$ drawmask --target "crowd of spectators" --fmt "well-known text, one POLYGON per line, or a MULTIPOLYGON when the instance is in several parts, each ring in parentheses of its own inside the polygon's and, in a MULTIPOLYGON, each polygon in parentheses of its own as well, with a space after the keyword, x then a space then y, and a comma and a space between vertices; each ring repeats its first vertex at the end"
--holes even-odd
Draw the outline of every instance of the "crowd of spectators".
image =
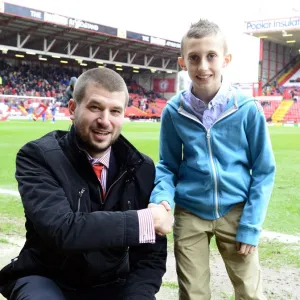
MULTIPOLYGON (((46 67, 34 66, 23 64, 20 66, 12 66, 4 61, 0 61, 0 94, 7 95, 32 96, 39 97, 54 97, 58 101, 62 100, 69 85, 71 77, 78 77, 80 74, 75 70, 67 68, 55 67, 46 67)), ((127 79, 126 82, 130 93, 139 95, 142 99, 146 98, 146 101, 140 101, 139 104, 141 109, 147 104, 154 103, 157 98, 162 98, 161 95, 152 91, 148 91, 137 83, 132 79, 127 79)), ((133 104, 133 99, 129 99, 129 106, 133 104)))
POLYGON ((58 100, 62 97, 69 84, 69 81, 72 76, 78 76, 75 70, 71 70, 67 68, 55 67, 46 67, 42 68, 39 66, 32 66, 25 64, 17 67, 9 65, 4 61, 0 61, 0 94, 9 95, 31 96, 46 97, 54 97, 58 100))
POLYGON ((296 95, 300 92, 300 88, 298 84, 297 86, 298 83, 295 83, 295 86, 288 87, 280 86, 277 83, 277 81, 275 81, 271 84, 267 83, 263 90, 263 95, 266 96, 283 96, 283 99, 291 99, 295 100, 294 94, 295 95, 296 93, 296 95))

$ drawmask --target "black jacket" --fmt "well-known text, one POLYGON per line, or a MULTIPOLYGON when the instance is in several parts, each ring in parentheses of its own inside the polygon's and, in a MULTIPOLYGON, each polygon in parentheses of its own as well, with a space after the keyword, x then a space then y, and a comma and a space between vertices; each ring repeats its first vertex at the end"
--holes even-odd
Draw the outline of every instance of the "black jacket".
POLYGON ((156 236, 156 244, 139 244, 139 224, 136 210, 147 207, 154 180, 155 172, 153 161, 136 150, 122 135, 112 147, 107 183, 106 201, 101 198, 101 186, 84 152, 79 147, 73 126, 70 132, 54 131, 35 141, 27 143, 18 153, 16 163, 17 167, 16 176, 26 216, 26 242, 18 258, 0 272, 0 285, 24 276, 36 274, 51 278, 65 286, 88 288, 126 279, 123 295, 124 299, 128 296, 132 299, 153 299, 153 295, 159 290, 166 265, 166 238, 156 236))

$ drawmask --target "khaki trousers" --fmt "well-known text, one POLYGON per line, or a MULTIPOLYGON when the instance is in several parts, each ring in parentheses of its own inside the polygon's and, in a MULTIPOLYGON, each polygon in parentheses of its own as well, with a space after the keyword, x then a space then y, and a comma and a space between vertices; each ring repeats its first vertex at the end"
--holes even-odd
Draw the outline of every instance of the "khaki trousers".
POLYGON ((235 291, 235 300, 255 299, 259 300, 266 299, 262 292, 261 273, 257 248, 251 255, 243 256, 237 254, 235 236, 244 204, 237 204, 225 216, 213 221, 209 220, 204 220, 177 205, 175 209, 174 242, 174 249, 176 261, 176 268, 178 279, 180 300, 211 300, 210 279, 209 254, 209 246, 211 238, 215 235, 217 247, 224 261, 229 276, 235 291))

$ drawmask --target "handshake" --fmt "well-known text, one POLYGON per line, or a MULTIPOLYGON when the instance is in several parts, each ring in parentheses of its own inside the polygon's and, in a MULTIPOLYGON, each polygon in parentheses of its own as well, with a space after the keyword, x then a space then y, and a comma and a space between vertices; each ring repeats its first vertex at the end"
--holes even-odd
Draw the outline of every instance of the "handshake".
POLYGON ((165 201, 164 201, 159 204, 150 203, 148 206, 152 214, 153 218, 154 227, 156 234, 161 235, 165 235, 172 231, 172 230, 174 223, 174 217, 172 213, 170 205, 165 201))

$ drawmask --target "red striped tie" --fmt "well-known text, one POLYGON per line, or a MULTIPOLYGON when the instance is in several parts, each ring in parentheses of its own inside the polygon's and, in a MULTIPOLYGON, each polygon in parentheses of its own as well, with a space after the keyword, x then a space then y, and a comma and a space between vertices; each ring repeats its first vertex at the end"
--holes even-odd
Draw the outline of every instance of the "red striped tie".
POLYGON ((93 167, 95 173, 101 185, 103 193, 103 198, 105 198, 105 193, 103 187, 101 183, 101 177, 102 171, 104 167, 103 165, 98 164, 94 164, 93 167))
POLYGON ((93 165, 93 168, 96 175, 99 180, 101 179, 101 177, 102 171, 104 166, 102 165, 97 164, 93 165))

